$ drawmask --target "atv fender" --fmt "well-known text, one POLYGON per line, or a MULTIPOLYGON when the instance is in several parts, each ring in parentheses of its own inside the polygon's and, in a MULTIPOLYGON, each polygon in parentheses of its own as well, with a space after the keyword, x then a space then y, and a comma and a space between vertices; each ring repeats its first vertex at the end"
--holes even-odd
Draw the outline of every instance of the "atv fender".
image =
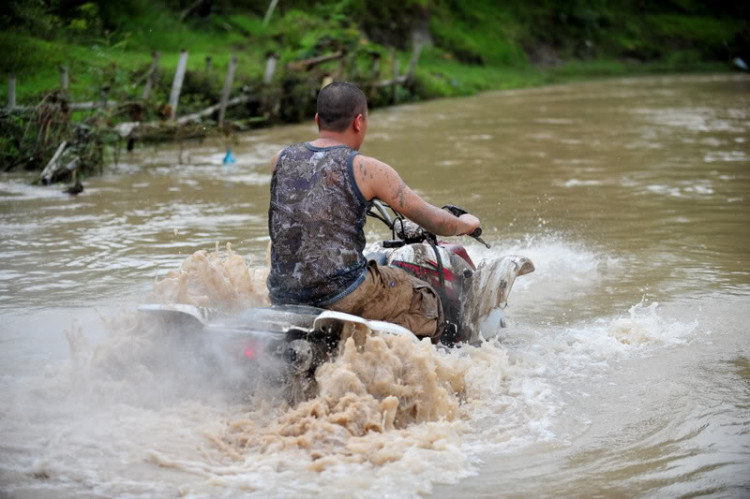
POLYGON ((417 343, 419 340, 412 332, 405 328, 392 323, 383 321, 367 320, 361 317, 340 312, 330 311, 325 311, 318 316, 315 320, 313 329, 317 331, 325 331, 331 329, 332 324, 336 323, 345 325, 348 324, 358 327, 363 327, 371 331, 398 336, 407 336, 413 338, 417 343))
POLYGON ((508 297, 516 278, 530 273, 535 270, 532 262, 526 257, 514 255, 510 255, 497 259, 492 259, 481 262, 472 278, 472 282, 466 298, 462 327, 462 335, 469 344, 478 344, 483 339, 488 340, 496 335, 499 327, 503 327, 502 313, 492 312, 498 310, 502 311, 507 305, 508 297), (497 327, 480 331, 480 325, 491 315, 496 318, 497 327))
POLYGON ((208 308, 184 304, 146 304, 138 306, 137 311, 152 314, 161 317, 168 321, 184 325, 197 327, 202 326, 208 326, 210 322, 216 315, 214 311, 208 308))

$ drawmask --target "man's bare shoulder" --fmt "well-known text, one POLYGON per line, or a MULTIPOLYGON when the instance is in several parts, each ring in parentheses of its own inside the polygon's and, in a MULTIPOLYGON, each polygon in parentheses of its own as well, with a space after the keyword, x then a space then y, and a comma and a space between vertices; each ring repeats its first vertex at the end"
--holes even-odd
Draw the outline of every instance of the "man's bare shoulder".
POLYGON ((280 157, 284 150, 284 148, 282 148, 274 155, 271 161, 271 172, 273 172, 278 161, 280 157))
POLYGON ((402 193, 406 187, 399 175, 391 166, 386 163, 375 158, 362 155, 357 155, 353 164, 355 178, 360 189, 365 198, 369 200, 375 197, 385 201, 387 196, 391 191, 395 192, 401 189, 402 193))
POLYGON ((354 159, 354 166, 357 173, 361 178, 369 180, 375 180, 376 178, 385 174, 387 175, 394 171, 392 167, 379 159, 359 154, 354 159))
POLYGON ((374 158, 360 154, 355 156, 353 165, 358 178, 362 180, 372 180, 376 171, 379 167, 380 161, 374 158))
POLYGON ((354 157, 353 164, 354 177, 360 190, 366 199, 371 199, 376 196, 379 190, 379 186, 383 181, 384 174, 390 167, 381 161, 371 157, 359 154, 354 157))

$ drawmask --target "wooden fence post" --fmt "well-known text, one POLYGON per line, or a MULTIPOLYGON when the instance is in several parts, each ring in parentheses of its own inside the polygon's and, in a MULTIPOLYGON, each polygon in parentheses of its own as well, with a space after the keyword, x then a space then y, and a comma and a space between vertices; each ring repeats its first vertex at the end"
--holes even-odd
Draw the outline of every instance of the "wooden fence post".
POLYGON ((171 117, 172 119, 176 118, 176 115, 181 88, 184 80, 188 56, 188 52, 183 49, 180 53, 180 57, 175 74, 171 91, 169 103, 171 110, 171 117))
POLYGON ((380 59, 381 57, 379 53, 375 53, 373 54, 372 55, 373 61, 371 71, 373 79, 377 81, 379 79, 380 75, 380 59))
POLYGON ((412 57, 409 64, 406 81, 406 85, 411 85, 413 81, 414 74, 423 46, 422 42, 417 40, 415 36, 413 48, 412 57))
POLYGON ((221 97, 219 115, 218 123, 221 126, 224 120, 228 100, 231 92, 233 80, 237 62, 237 58, 233 55, 230 60, 228 69, 221 97))
POLYGON ((15 75, 9 75, 8 80, 8 108, 13 109, 16 105, 16 91, 15 93, 16 85, 16 79, 15 75))
POLYGON ((158 61, 160 57, 160 53, 156 51, 152 53, 152 61, 147 79, 146 84, 143 91, 142 98, 144 100, 149 100, 150 92, 156 81, 156 77, 158 65, 158 61))
POLYGON ((101 88, 100 96, 101 100, 100 101, 100 108, 102 113, 107 111, 106 110, 108 102, 108 97, 110 89, 110 87, 109 86, 105 86, 101 88))
POLYGON ((380 78, 380 71, 381 73, 380 62, 381 57, 380 53, 374 52, 370 54, 372 58, 372 64, 371 71, 372 83, 368 89, 368 98, 373 100, 376 95, 378 86, 377 84, 380 78))
POLYGON ((272 52, 268 57, 266 67, 263 78, 264 85, 269 85, 271 82, 276 69, 277 64, 278 60, 278 56, 272 52))
POLYGON ((398 61, 397 54, 395 48, 391 48, 391 55, 393 63, 393 72, 392 95, 392 104, 397 104, 397 98, 398 78, 399 74, 398 61))
POLYGON ((337 67, 334 79, 337 81, 343 81, 344 79, 345 65, 345 61, 346 55, 343 55, 338 61, 337 67))
POLYGON ((68 91, 68 67, 62 64, 59 69, 60 69, 60 88, 62 92, 67 93, 68 91))
POLYGON ((48 185, 51 181, 57 168, 57 162, 60 157, 67 146, 67 142, 63 141, 58 148, 40 175, 39 179, 43 185, 48 185))
POLYGON ((278 0, 271 0, 271 2, 264 18, 263 23, 264 26, 267 26, 270 21, 272 15, 278 3, 278 0))

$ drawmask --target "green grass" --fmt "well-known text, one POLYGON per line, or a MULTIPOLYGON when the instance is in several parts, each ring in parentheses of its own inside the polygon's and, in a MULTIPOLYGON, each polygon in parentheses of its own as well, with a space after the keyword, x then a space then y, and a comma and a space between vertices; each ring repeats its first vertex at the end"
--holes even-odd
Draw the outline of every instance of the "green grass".
MULTIPOLYGON (((416 71, 416 75, 419 94, 424 98, 433 98, 471 95, 482 91, 509 88, 517 88, 540 85, 545 81, 544 76, 540 71, 529 66, 521 68, 512 67, 468 65, 460 63, 443 52, 432 49, 425 49, 416 71)), ((401 65, 406 66, 405 58, 401 65)))
MULTIPOLYGON (((347 16, 339 15, 347 1, 329 1, 330 8, 289 9, 266 27, 259 15, 231 12, 183 23, 157 2, 141 2, 137 12, 123 18, 117 31, 87 40, 68 34, 51 41, 25 34, 0 32, 0 73, 15 73, 18 104, 36 104, 45 92, 59 88, 59 65, 70 67, 70 94, 73 101, 97 99, 101 87, 108 84, 117 89, 116 99, 136 98, 141 93, 144 75, 154 50, 161 52, 159 85, 154 91, 155 101, 166 101, 181 49, 189 50, 187 87, 193 86, 197 97, 190 97, 191 89, 183 90, 188 104, 181 104, 182 112, 206 104, 207 95, 219 93, 231 54, 239 58, 234 89, 258 83, 264 70, 266 53, 273 50, 281 54, 281 63, 325 53, 343 46, 360 53, 351 69, 354 78, 369 74, 368 51, 382 53, 383 78, 390 76, 389 48, 373 42, 363 45, 364 36, 347 16), (212 73, 204 75, 206 57, 212 57, 212 73)), ((660 72, 729 70, 728 63, 718 62, 710 56, 719 52, 741 28, 741 22, 730 18, 669 13, 638 16, 633 12, 616 10, 617 1, 592 18, 604 24, 574 28, 572 21, 555 29, 569 37, 560 51, 567 62, 562 66, 540 70, 529 65, 523 47, 534 39, 564 9, 584 20, 591 13, 544 3, 527 4, 513 0, 498 6, 495 2, 478 0, 469 4, 439 0, 417 2, 433 8, 429 26, 437 47, 424 49, 417 71, 416 95, 405 95, 411 99, 435 98, 472 94, 484 90, 525 87, 548 82, 660 72), (578 30, 599 38, 592 58, 583 61, 573 57, 578 30), (620 56, 639 58, 647 62, 634 62, 620 56), (618 22, 605 27, 607 19, 618 22)), ((407 68, 410 52, 399 52, 400 68, 407 68)), ((336 62, 321 69, 335 69, 336 62)), ((6 78, 0 84, 6 94, 6 78)), ((580 1, 583 6, 596 3, 580 1)), ((359 9, 369 8, 362 2, 359 9)))
MULTIPOLYGON (((324 72, 335 73, 340 62, 325 63, 309 73, 288 73, 283 69, 288 62, 344 50, 347 79, 371 88, 373 54, 380 54, 380 78, 392 77, 391 45, 405 41, 413 23, 428 27, 435 45, 423 49, 412 87, 398 89, 399 102, 471 95, 482 91, 529 87, 553 83, 647 74, 731 70, 729 61, 747 41, 746 28, 725 4, 724 15, 709 15, 698 0, 679 0, 687 10, 668 4, 634 6, 625 0, 577 0, 567 3, 550 0, 475 0, 382 0, 376 3, 363 0, 288 0, 267 27, 262 24, 262 8, 251 11, 227 4, 207 17, 179 21, 178 11, 159 0, 117 0, 121 3, 88 2, 71 12, 47 16, 37 8, 54 0, 31 1, 15 32, 0 31, 0 74, 16 74, 16 103, 32 106, 60 86, 59 65, 69 67, 69 97, 74 102, 99 100, 101 88, 111 88, 108 98, 120 102, 139 101, 154 51, 160 51, 158 81, 151 95, 151 105, 99 112, 59 113, 55 123, 59 133, 86 119, 101 141, 111 144, 117 141, 109 125, 133 119, 131 112, 146 120, 162 118, 181 49, 189 51, 188 66, 177 115, 197 111, 217 102, 231 55, 238 57, 233 93, 246 86, 262 97, 249 108, 240 105, 229 110, 228 120, 241 128, 272 122, 293 122, 311 117, 315 111, 315 96, 324 72), (281 55, 274 83, 266 88, 259 85, 269 51, 281 55), (565 63, 551 67, 534 67, 525 52, 551 54, 565 63), (212 58, 211 73, 205 71, 207 56, 212 58), (427 21, 422 12, 428 8, 432 11, 427 21), (363 32, 369 26, 372 39, 363 32)), ((40 168, 60 142, 55 134, 42 149, 27 137, 27 130, 41 127, 37 115, 5 115, 0 121, 0 169, 32 156, 40 168)), ((373 108, 391 103, 391 88, 382 88, 370 94, 373 108)), ((89 148, 90 171, 101 169, 102 149, 93 141, 89 148)), ((408 41, 397 53, 401 75, 408 66, 411 53, 408 41)), ((204 132, 230 133, 206 122, 204 132)), ((2 78, 0 92, 7 94, 7 79, 2 78)))
MULTIPOLYGON (((422 53, 416 72, 418 98, 423 99, 469 95, 489 90, 530 87, 558 81, 570 81, 611 76, 698 71, 731 71, 729 62, 702 62, 696 55, 686 51, 676 52, 664 60, 642 63, 603 58, 586 61, 572 60, 559 67, 542 70, 530 66, 520 67, 467 65, 458 61, 450 54, 438 49, 426 48, 422 53)), ((138 51, 100 45, 85 46, 47 42, 28 38, 24 40, 25 48, 35 61, 43 61, 35 71, 24 70, 17 77, 16 88, 18 104, 35 104, 45 92, 59 87, 59 65, 66 64, 70 69, 70 93, 72 101, 81 101, 95 98, 102 82, 116 73, 129 81, 136 72, 144 72, 151 62, 149 51, 138 51)), ((231 53, 217 45, 214 50, 197 45, 193 51, 189 48, 188 69, 200 74, 205 70, 205 57, 212 56, 212 69, 208 84, 217 92, 221 88, 231 53)), ((247 81, 256 81, 261 78, 265 65, 262 53, 235 52, 239 60, 235 86, 236 91, 247 81)), ((162 75, 158 98, 166 101, 179 56, 179 51, 163 52, 159 61, 162 75)), ((411 53, 399 52, 399 58, 401 71, 407 67, 411 53)), ((130 97, 137 97, 142 90, 142 84, 135 87, 129 84, 130 97)), ((390 77, 390 65, 384 61, 383 77, 390 77)), ((7 91, 7 79, 2 82, 3 96, 7 91)), ((336 63, 328 64, 328 69, 333 70, 336 63)))
POLYGON ((522 43, 522 39, 527 30, 508 6, 494 2, 477 1, 450 8, 448 4, 439 4, 430 19, 430 30, 437 45, 451 53, 459 60, 463 62, 493 66, 509 66, 519 68, 527 65, 522 43))
POLYGON ((727 18, 716 18, 705 16, 693 16, 674 14, 665 14, 661 15, 651 15, 647 17, 647 25, 657 35, 706 45, 711 48, 720 47, 729 43, 733 40, 735 34, 742 26, 742 20, 727 18))
MULTIPOLYGON (((134 89, 131 82, 141 80, 135 75, 144 73, 151 64, 151 49, 141 49, 118 46, 109 46, 98 43, 84 45, 62 42, 50 42, 21 35, 11 35, 15 54, 6 58, 6 73, 14 73, 16 77, 16 98, 18 104, 36 104, 45 92, 58 89, 60 85, 59 65, 66 65, 69 69, 69 93, 73 101, 95 99, 103 82, 121 82, 134 95, 139 95, 142 90, 142 83, 134 89)), ((232 52, 238 59, 238 68, 235 79, 235 88, 239 87, 249 80, 260 79, 265 66, 265 59, 261 51, 240 50, 230 44, 226 45, 215 39, 213 44, 206 44, 187 36, 183 45, 188 51, 188 70, 203 73, 206 66, 206 57, 212 57, 211 83, 220 89, 232 52)), ((161 74, 161 87, 169 87, 179 59, 179 49, 161 51, 159 63, 161 74)), ((3 79, 3 95, 7 94, 7 79, 3 79)))

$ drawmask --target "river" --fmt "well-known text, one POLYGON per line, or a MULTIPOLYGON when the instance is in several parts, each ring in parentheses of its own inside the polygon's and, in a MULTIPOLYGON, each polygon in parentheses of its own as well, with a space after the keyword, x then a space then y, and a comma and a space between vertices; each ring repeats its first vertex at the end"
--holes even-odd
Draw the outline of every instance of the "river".
MULTIPOLYGON (((200 387, 203 374, 187 370, 177 376, 155 368, 154 358, 182 353, 151 350, 133 311, 159 281, 194 252, 228 244, 252 266, 265 265, 270 157, 285 144, 314 138, 313 123, 241 133, 230 145, 237 164, 222 166, 226 145, 222 139, 137 149, 100 177, 85 180, 85 192, 74 198, 60 193, 60 187, 30 187, 28 174, 2 175, 0 184, 0 497, 385 497, 607 497, 750 497, 750 78, 742 75, 700 75, 620 79, 480 94, 474 97, 401 106, 373 112, 362 152, 389 162, 428 202, 460 204, 479 217, 491 249, 463 239, 475 261, 513 253, 530 257, 537 271, 516 281, 505 314, 508 325, 492 343, 455 352, 438 352, 428 346, 378 345, 385 357, 420 374, 410 399, 423 417, 396 427, 382 423, 365 360, 356 356, 329 368, 320 382, 326 394, 297 408, 288 408, 271 393, 249 399, 200 387), (347 396, 342 380, 356 379, 358 388, 347 396), (363 419, 372 422, 372 431, 352 430, 363 419)), ((370 241, 387 235, 373 220, 365 227, 370 241)))

